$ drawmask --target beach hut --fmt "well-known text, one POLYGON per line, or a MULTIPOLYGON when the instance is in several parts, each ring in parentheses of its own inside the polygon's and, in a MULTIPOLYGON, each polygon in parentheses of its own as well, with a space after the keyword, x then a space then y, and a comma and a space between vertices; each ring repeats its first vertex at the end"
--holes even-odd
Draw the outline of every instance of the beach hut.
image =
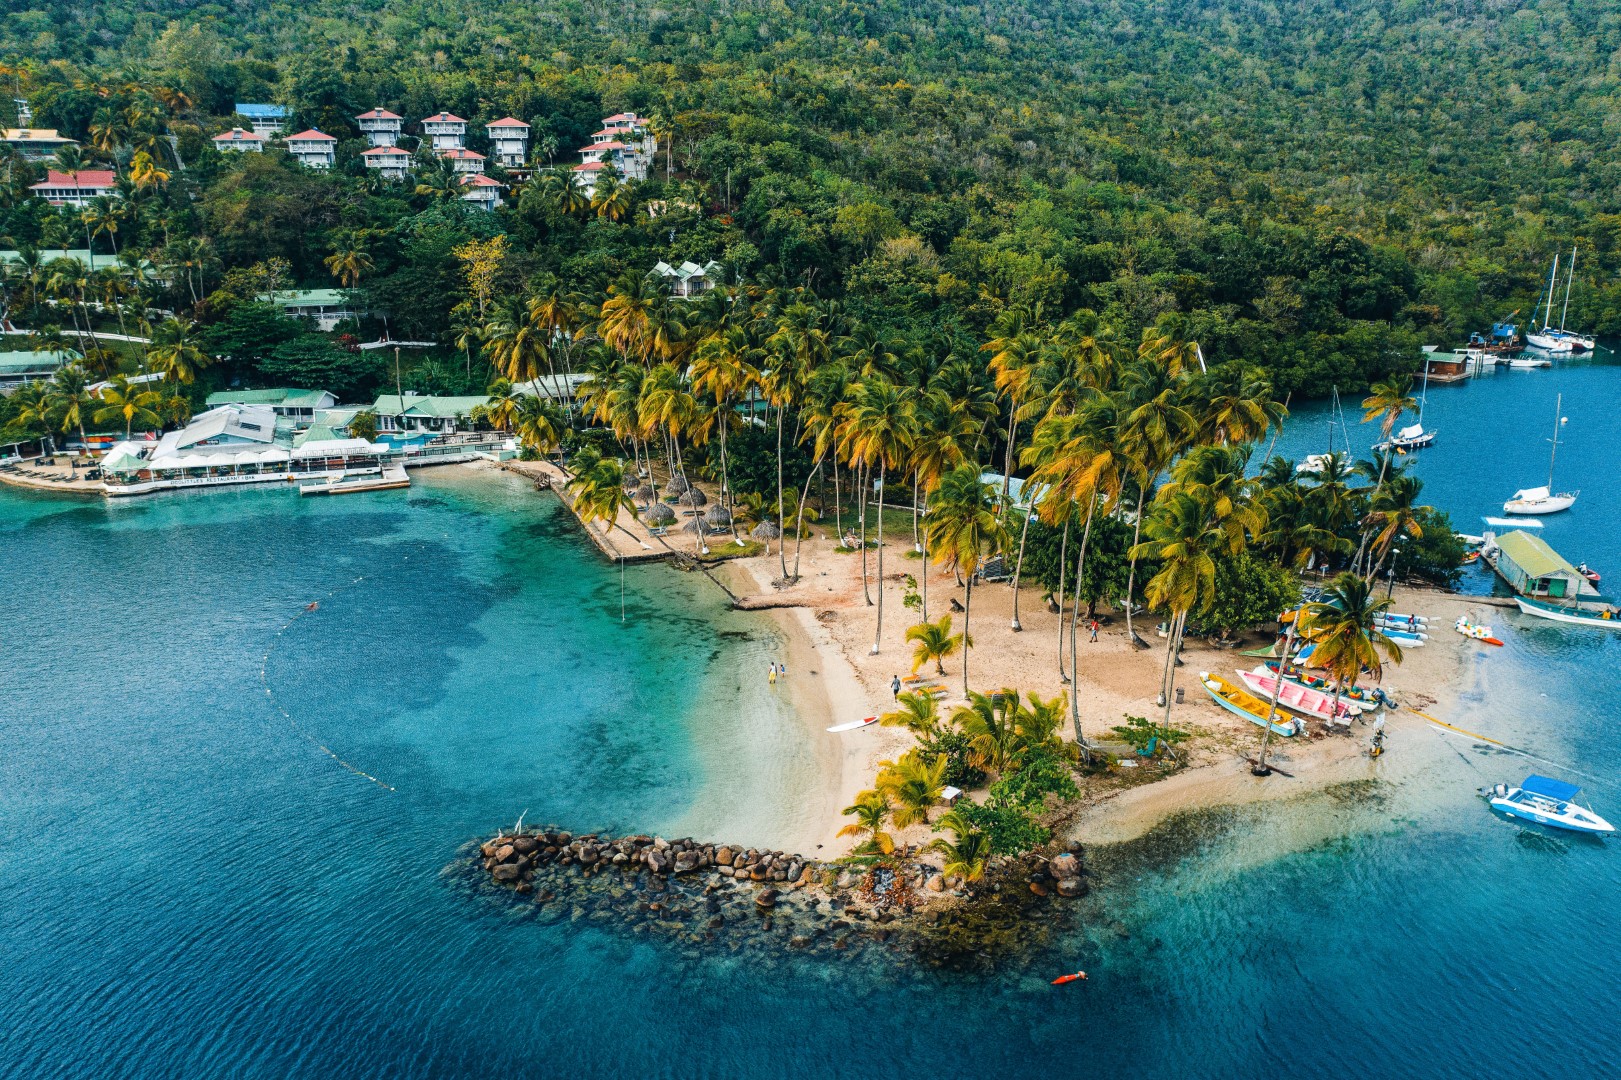
POLYGON ((1489 538, 1497 550, 1493 564, 1497 572, 1512 589, 1524 596, 1562 600, 1599 599, 1599 593, 1587 579, 1543 540, 1523 530, 1517 530, 1498 537, 1489 538))
POLYGON ((635 489, 633 496, 636 500, 645 503, 652 502, 655 496, 655 491, 650 483, 643 481, 635 489))
POLYGON ((709 507, 704 516, 706 521, 711 525, 717 528, 724 528, 730 525, 732 515, 726 507, 717 503, 709 507))

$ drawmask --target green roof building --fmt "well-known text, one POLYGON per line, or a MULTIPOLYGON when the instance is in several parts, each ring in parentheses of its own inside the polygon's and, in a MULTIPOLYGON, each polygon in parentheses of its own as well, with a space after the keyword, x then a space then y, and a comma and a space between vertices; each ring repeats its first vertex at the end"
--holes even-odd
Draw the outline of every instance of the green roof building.
POLYGON ((48 379, 64 364, 78 357, 72 352, 57 352, 26 350, 0 352, 0 388, 8 388, 39 379, 48 379))
POLYGON ((488 404, 487 396, 478 395, 458 396, 406 395, 383 395, 376 400, 373 409, 378 418, 379 432, 408 433, 412 432, 451 433, 461 429, 470 429, 474 409, 488 404))
POLYGON ((317 413, 331 408, 337 404, 336 396, 327 391, 292 388, 248 389, 227 390, 210 394, 206 400, 207 408, 213 408, 223 405, 269 405, 278 417, 292 421, 295 426, 313 422, 317 413))
POLYGON ((336 289, 312 289, 308 290, 280 290, 260 298, 280 306, 287 317, 312 320, 320 331, 331 331, 341 322, 358 317, 359 313, 352 308, 344 291, 336 289))
POLYGON ((1558 599, 1598 598, 1599 593, 1582 574, 1539 537, 1522 530, 1517 530, 1492 539, 1497 549, 1494 565, 1497 572, 1515 591, 1525 596, 1558 599))

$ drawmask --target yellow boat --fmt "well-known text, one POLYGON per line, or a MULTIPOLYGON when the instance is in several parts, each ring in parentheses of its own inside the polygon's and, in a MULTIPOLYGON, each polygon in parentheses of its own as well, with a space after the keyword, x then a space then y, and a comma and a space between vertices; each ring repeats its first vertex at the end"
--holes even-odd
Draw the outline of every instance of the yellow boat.
MULTIPOLYGON (((1223 708, 1259 726, 1266 726, 1265 717, 1269 710, 1269 703, 1254 696, 1244 689, 1213 673, 1201 672, 1199 677, 1210 696, 1223 708)), ((1304 725, 1298 719, 1275 713, 1270 729, 1278 735, 1288 737, 1299 733, 1304 725)))

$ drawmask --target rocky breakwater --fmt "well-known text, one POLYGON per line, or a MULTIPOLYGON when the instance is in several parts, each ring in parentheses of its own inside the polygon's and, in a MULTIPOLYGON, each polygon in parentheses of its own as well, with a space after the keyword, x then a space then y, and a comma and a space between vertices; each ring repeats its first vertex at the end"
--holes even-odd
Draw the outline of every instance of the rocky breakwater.
POLYGON ((972 889, 945 879, 927 862, 898 855, 874 866, 829 863, 775 850, 638 835, 575 834, 549 827, 500 834, 477 845, 471 862, 480 888, 510 897, 527 914, 547 924, 567 920, 668 940, 693 953, 775 950, 828 958, 909 953, 934 966, 979 963, 1042 943, 1060 919, 1061 898, 1086 894, 1078 845, 1054 856, 1009 861, 972 889))

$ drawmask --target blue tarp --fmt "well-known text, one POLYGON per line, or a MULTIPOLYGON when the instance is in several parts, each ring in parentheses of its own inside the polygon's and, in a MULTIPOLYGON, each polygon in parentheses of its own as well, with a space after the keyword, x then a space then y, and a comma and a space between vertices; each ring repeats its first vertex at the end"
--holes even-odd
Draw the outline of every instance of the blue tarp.
POLYGON ((1532 775, 1527 777, 1520 787, 1524 791, 1562 802, 1569 801, 1580 791, 1579 787, 1559 780, 1537 775, 1532 775))

